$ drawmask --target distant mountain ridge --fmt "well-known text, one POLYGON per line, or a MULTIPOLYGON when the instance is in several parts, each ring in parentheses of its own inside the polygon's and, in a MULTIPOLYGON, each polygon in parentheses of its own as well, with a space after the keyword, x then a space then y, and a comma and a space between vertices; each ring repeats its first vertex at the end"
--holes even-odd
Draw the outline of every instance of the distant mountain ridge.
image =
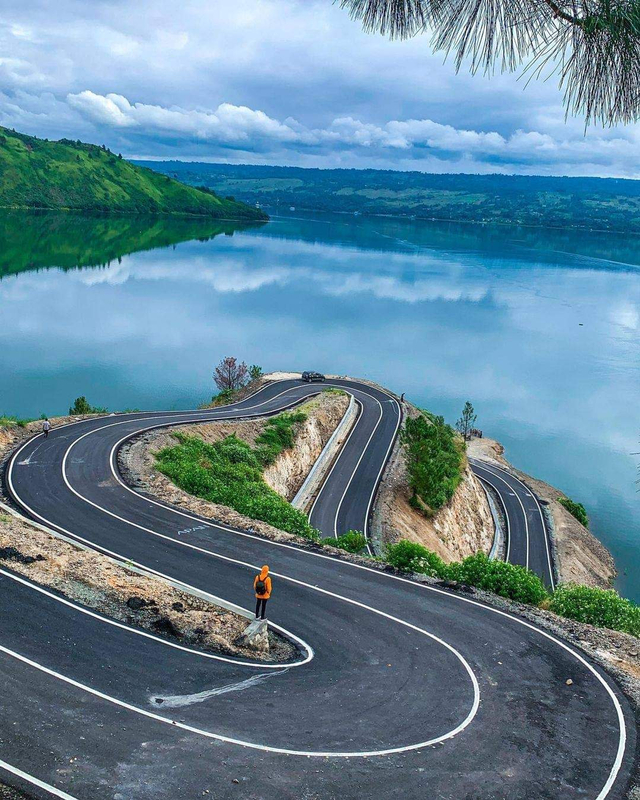
POLYGON ((64 209, 105 213, 164 214, 196 215, 219 219, 250 220, 267 220, 267 215, 259 209, 234 200, 220 197, 209 188, 188 186, 174 179, 127 161, 103 147, 65 139, 56 142, 27 135, 0 126, 0 206, 13 208, 64 209))
POLYGON ((190 184, 203 184, 222 194, 230 195, 249 203, 258 203, 271 212, 286 211, 292 206, 298 209, 384 215, 415 218, 547 227, 604 230, 640 234, 640 181, 612 178, 458 174, 440 174, 367 169, 326 169, 165 161, 152 163, 155 169, 190 184))

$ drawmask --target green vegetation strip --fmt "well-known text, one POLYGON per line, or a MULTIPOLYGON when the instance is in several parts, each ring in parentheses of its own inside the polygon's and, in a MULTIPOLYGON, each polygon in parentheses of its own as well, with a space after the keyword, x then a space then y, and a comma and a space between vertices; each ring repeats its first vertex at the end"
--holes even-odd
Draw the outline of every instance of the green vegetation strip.
POLYGON ((185 491, 208 501, 227 506, 246 516, 265 522, 282 530, 314 540, 318 539, 318 532, 312 527, 304 514, 291 506, 285 499, 267 485, 263 478, 263 469, 273 462, 282 451, 293 446, 296 426, 307 418, 303 412, 284 413, 269 420, 253 447, 233 435, 213 444, 204 443, 200 438, 175 433, 178 445, 162 449, 156 456, 158 469, 185 491))
POLYGON ((515 601, 547 608, 561 616, 585 623, 640 636, 640 607, 622 597, 613 589, 607 590, 570 584, 560 586, 550 595, 539 577, 524 567, 497 560, 490 560, 485 554, 479 553, 468 557, 461 561, 446 564, 439 556, 418 543, 403 540, 387 547, 386 561, 402 572, 416 573, 477 587, 515 601))
POLYGON ((364 553, 366 549, 366 539, 362 532, 351 530, 346 533, 336 538, 330 537, 322 539, 321 544, 331 546, 345 551, 354 554, 364 553))
POLYGON ((28 418, 19 418, 15 416, 4 416, 0 415, 0 428, 10 428, 16 426, 22 428, 26 427, 26 425, 35 420, 28 418))
POLYGON ((423 412, 419 417, 408 418, 401 434, 401 441, 404 446, 410 485, 412 492, 410 500, 412 506, 429 518, 452 498, 461 480, 464 461, 464 443, 451 427, 446 425, 442 417, 423 412))

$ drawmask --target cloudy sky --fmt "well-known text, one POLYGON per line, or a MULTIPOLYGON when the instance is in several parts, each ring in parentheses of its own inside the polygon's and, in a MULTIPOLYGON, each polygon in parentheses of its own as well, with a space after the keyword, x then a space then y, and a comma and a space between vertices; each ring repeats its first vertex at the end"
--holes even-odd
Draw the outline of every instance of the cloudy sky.
POLYGON ((135 0, 0 0, 0 124, 47 138, 68 137, 103 143, 127 156, 329 167, 374 167, 445 172, 503 172, 640 177, 640 125, 585 129, 582 119, 566 119, 555 79, 529 83, 515 75, 472 76, 431 53, 427 37, 396 43, 364 32, 330 0, 135 0))

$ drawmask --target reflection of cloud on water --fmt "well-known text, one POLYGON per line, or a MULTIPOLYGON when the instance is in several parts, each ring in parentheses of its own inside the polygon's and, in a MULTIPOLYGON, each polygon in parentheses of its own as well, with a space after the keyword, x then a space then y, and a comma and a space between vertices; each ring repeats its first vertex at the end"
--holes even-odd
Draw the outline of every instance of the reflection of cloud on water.
POLYGON ((640 316, 639 306, 629 302, 625 302, 616 307, 612 308, 611 317, 613 322, 630 331, 635 331, 639 328, 640 316))
POLYGON ((488 289, 479 281, 470 281, 464 277, 430 274, 428 278, 408 278, 387 273, 343 271, 336 269, 301 266, 250 266, 242 260, 222 256, 213 258, 197 257, 182 261, 169 260, 144 263, 129 259, 97 271, 84 270, 77 273, 71 273, 71 277, 88 286, 109 285, 121 285, 129 281, 155 281, 204 284, 221 293, 238 293, 254 291, 273 285, 283 286, 302 281, 312 282, 326 294, 343 297, 355 294, 370 294, 380 299, 409 303, 439 300, 477 302, 485 298, 488 289))
POLYGON ((26 359, 32 365, 47 365, 49 342, 69 363, 114 362, 126 350, 124 369, 138 363, 146 376, 159 353, 173 364, 172 374, 182 374, 186 382, 221 349, 275 366, 291 362, 303 368, 311 352, 338 371, 368 372, 419 397, 427 383, 443 397, 470 393, 474 402, 502 407, 505 418, 524 421, 544 414, 547 427, 580 434, 587 418, 603 442, 613 441, 618 427, 602 423, 602 408, 621 419, 633 388, 630 348, 636 348, 640 291, 636 278, 626 273, 604 273, 591 270, 541 270, 508 258, 487 260, 478 254, 365 252, 332 244, 235 237, 208 243, 188 243, 171 250, 135 254, 105 268, 23 274, 0 283, 0 306, 3 325, 18 336, 0 335, 0 343, 6 340, 3 364, 19 372, 26 359), (575 397, 589 397, 580 415, 575 415, 575 397), (602 378, 593 382, 594 369, 602 378))
POLYGON ((143 263, 128 259, 119 264, 114 264, 98 272, 85 270, 72 274, 78 281, 87 286, 95 286, 103 284, 120 285, 132 280, 147 281, 177 282, 184 285, 191 283, 206 284, 218 292, 226 293, 231 292, 237 293, 256 290, 268 285, 288 283, 289 274, 286 268, 270 267, 249 268, 243 264, 225 257, 210 259, 199 257, 181 261, 169 260, 165 262, 158 260, 151 264, 143 263))

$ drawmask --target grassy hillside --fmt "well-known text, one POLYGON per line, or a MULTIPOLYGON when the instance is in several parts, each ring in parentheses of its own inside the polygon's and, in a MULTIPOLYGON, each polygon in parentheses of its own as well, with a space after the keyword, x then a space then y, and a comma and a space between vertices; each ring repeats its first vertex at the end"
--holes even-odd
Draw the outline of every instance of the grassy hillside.
POLYGON ((154 163, 156 169, 188 183, 205 185, 222 194, 231 195, 248 203, 258 202, 270 212, 288 212, 289 208, 418 218, 517 225, 618 231, 640 233, 640 181, 615 179, 455 174, 436 174, 382 170, 333 169, 172 162, 154 163))
POLYGON ((20 210, 8 210, 0 212, 0 278, 26 271, 55 267, 65 270, 84 267, 105 266, 129 253, 171 246, 194 239, 205 241, 221 234, 232 235, 235 231, 254 227, 259 223, 239 222, 194 216, 158 215, 87 214, 71 212, 20 210))
POLYGON ((174 179, 128 162, 119 155, 99 146, 66 140, 52 142, 25 135, 0 127, 0 207, 66 209, 114 213, 190 214, 225 219, 254 220, 267 219, 264 213, 243 203, 219 197, 210 189, 187 186, 174 179))

